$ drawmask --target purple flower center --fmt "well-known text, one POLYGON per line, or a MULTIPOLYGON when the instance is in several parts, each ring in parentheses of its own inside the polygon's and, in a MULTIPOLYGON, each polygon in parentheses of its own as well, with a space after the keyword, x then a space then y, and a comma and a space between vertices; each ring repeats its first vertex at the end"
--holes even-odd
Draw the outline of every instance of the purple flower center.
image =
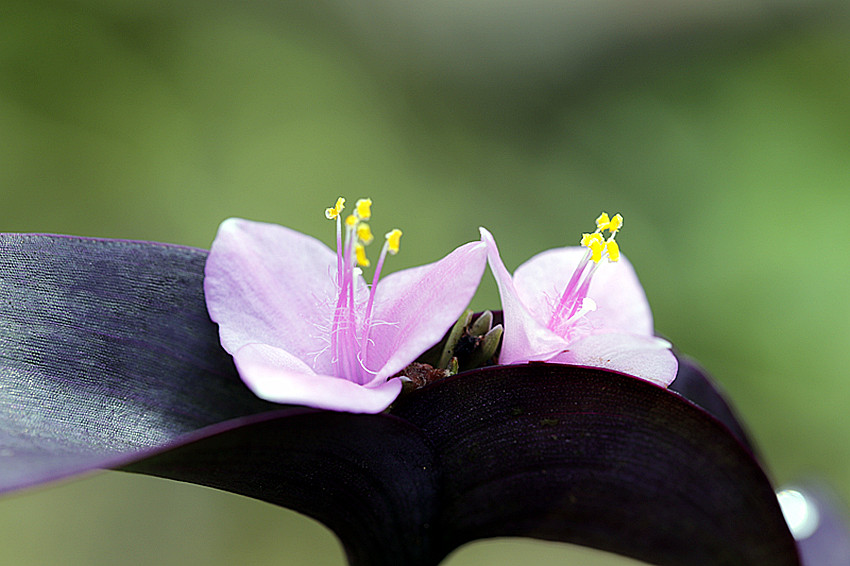
POLYGON ((336 220, 337 232, 337 293, 331 331, 331 351, 334 374, 361 385, 369 383, 378 371, 368 367, 367 362, 370 343, 370 332, 373 326, 382 322, 373 320, 372 311, 381 271, 387 254, 397 254, 402 231, 395 229, 385 235, 386 239, 376 264, 372 282, 367 292, 360 268, 371 265, 365 253, 365 247, 372 242, 373 237, 367 221, 371 218, 371 199, 361 199, 357 201, 354 212, 342 221, 341 212, 344 208, 345 199, 340 197, 334 207, 326 209, 325 214, 328 219, 336 220))

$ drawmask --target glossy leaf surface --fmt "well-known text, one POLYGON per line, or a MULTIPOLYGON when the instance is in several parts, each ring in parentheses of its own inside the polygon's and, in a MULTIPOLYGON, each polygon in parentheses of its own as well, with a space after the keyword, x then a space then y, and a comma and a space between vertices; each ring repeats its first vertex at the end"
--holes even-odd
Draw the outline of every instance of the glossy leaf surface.
POLYGON ((207 316, 202 287, 206 251, 162 244, 55 236, 6 234, 0 237, 0 445, 0 489, 20 488, 102 466, 108 466, 158 447, 197 429, 243 415, 280 407, 259 400, 240 382, 229 356, 219 346, 216 328, 207 316))
POLYGON ((794 545, 766 476, 748 451, 724 425, 678 395, 643 381, 600 370, 549 364, 489 367, 460 375, 411 395, 392 412, 419 426, 434 446, 442 472, 441 543, 449 549, 469 540, 491 536, 525 536, 578 543, 630 556, 655 564, 677 565, 692 564, 796 564, 794 545))

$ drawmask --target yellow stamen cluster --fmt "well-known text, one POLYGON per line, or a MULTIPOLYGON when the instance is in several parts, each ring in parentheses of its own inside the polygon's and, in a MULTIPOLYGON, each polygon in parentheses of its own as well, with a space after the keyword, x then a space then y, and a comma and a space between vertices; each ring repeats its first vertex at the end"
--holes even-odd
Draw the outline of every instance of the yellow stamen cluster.
POLYGON ((603 256, 607 256, 610 262, 614 262, 618 261, 620 256, 619 247, 615 239, 616 234, 623 224, 623 218, 620 214, 616 214, 613 218, 609 218, 608 214, 603 212, 596 220, 597 230, 592 233, 586 233, 582 235, 581 245, 589 249, 591 253, 591 260, 596 263, 600 262, 603 256), (610 235, 606 241, 602 233, 607 230, 610 235))
MULTIPOLYGON (((355 238, 354 245, 355 263, 360 267, 370 267, 370 262, 366 255, 365 246, 369 245, 375 238, 367 221, 371 218, 372 199, 367 198, 358 200, 355 205, 354 212, 345 218, 346 233, 355 238)), ((394 229, 385 235, 386 239, 385 245, 387 254, 395 255, 398 251, 402 232, 398 229, 394 229)), ((344 208, 345 198, 339 197, 334 207, 325 209, 326 218, 339 221, 341 212, 344 208)))

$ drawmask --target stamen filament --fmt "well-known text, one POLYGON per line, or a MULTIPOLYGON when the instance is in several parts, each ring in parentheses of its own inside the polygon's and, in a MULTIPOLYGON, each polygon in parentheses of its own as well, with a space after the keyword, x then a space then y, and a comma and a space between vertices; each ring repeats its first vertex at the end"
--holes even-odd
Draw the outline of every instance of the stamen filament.
POLYGON ((343 258, 342 237, 341 220, 338 214, 336 217, 336 230, 337 252, 337 264, 338 268, 337 277, 337 281, 338 285, 341 285, 343 276, 343 258))
POLYGON ((550 329, 555 322, 563 317, 563 312, 567 307, 571 306, 571 298, 575 295, 575 291, 578 287, 579 281, 583 273, 591 258, 591 252, 588 250, 578 264, 562 294, 559 302, 550 320, 550 329))
POLYGON ((380 253, 375 269, 371 286, 369 297, 364 316, 365 332, 362 348, 364 358, 370 342, 370 337, 372 325, 371 315, 378 283, 384 262, 388 253, 395 256, 399 249, 399 243, 402 233, 400 229, 395 229, 385 235, 385 242, 380 253))
POLYGON ((367 304, 364 316, 368 329, 369 323, 371 320, 371 313, 378 281, 379 280, 383 265, 387 255, 389 246, 388 242, 385 242, 384 246, 383 246, 378 259, 370 288, 369 298, 367 304))
POLYGON ((331 363, 335 375, 354 381, 361 385, 370 381, 375 373, 366 366, 367 354, 373 322, 372 315, 377 287, 387 254, 394 255, 398 250, 401 231, 396 229, 388 233, 377 263, 364 309, 363 300, 363 289, 359 289, 360 267, 369 267, 369 262, 364 248, 374 239, 367 221, 371 218, 371 199, 361 199, 357 201, 353 212, 342 221, 341 213, 345 200, 340 197, 334 207, 325 210, 326 218, 337 220, 337 295, 331 330, 331 363))
POLYGON ((355 255, 356 243, 355 239, 356 233, 356 223, 349 228, 347 237, 348 243, 347 264, 346 269, 348 280, 348 290, 347 288, 348 302, 346 311, 347 317, 347 322, 345 330, 346 338, 345 343, 347 347, 346 350, 347 375, 354 377, 359 377, 359 371, 357 371, 356 358, 356 348, 357 344, 354 293, 355 274, 354 269, 356 264, 355 259, 355 255))
POLYGON ((378 283, 384 262, 388 253, 389 243, 385 242, 378 259, 370 288, 369 296, 364 315, 364 321, 365 333, 362 345, 362 349, 364 358, 369 345, 372 324, 371 315, 378 283))

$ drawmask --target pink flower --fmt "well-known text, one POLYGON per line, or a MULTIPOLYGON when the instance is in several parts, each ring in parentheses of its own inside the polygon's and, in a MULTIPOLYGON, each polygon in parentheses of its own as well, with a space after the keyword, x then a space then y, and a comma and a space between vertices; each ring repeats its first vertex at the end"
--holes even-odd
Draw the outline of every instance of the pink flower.
POLYGON ((402 381, 394 376, 440 339, 463 312, 477 288, 485 266, 486 248, 480 241, 463 245, 436 263, 400 271, 379 280, 386 256, 397 252, 401 230, 389 232, 368 286, 359 268, 368 266, 364 248, 372 239, 369 221, 371 200, 360 199, 353 214, 340 221, 345 199, 325 212, 338 225, 336 254, 316 239, 281 226, 238 219, 225 220, 220 227, 206 264, 204 287, 209 315, 219 326, 222 347, 232 355, 242 380, 260 397, 278 403, 296 404, 337 411, 375 413, 387 408, 401 391, 402 381))
POLYGON ((485 229, 481 229, 482 239, 487 246, 488 260, 501 294, 505 329, 499 362, 503 364, 542 361, 603 368, 638 377, 666 387, 676 376, 678 364, 668 342, 655 336, 649 304, 632 266, 620 253, 614 237, 622 225, 622 216, 616 215, 612 220, 604 213, 597 220, 597 231, 583 236, 582 246, 553 249, 538 254, 517 268, 512 278, 502 262, 493 236, 485 229), (607 240, 602 236, 605 231, 611 232, 607 240))

